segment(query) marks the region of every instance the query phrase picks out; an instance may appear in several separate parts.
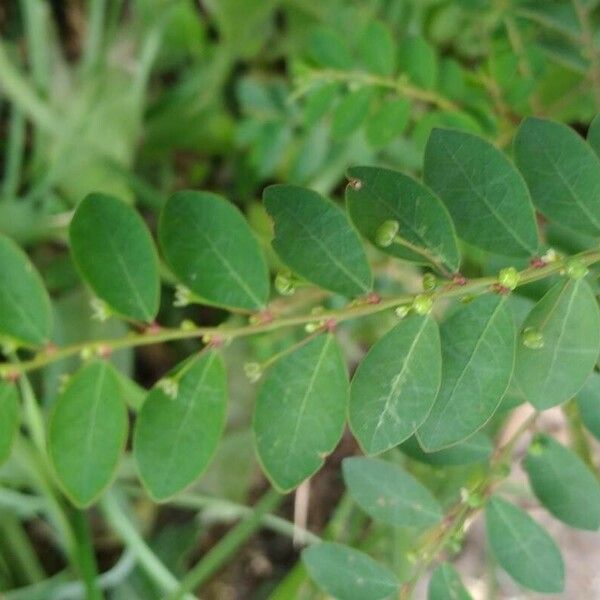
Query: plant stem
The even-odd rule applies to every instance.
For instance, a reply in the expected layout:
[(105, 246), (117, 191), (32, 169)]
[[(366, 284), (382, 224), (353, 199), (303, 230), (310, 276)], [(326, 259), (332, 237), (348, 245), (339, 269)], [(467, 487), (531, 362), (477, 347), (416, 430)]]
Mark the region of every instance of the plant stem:
[(2, 194), (5, 200), (12, 198), (16, 195), (19, 187), (25, 140), (25, 120), (23, 114), (17, 106), (13, 105), (11, 109), (10, 120), (8, 135), (8, 144), (5, 159), (4, 180), (2, 186)]
[[(403, 305), (411, 305), (417, 294), (404, 294), (381, 299), (379, 302), (352, 303), (341, 309), (323, 311), (317, 314), (313, 313), (276, 318), (262, 322), (233, 327), (160, 328), (139, 333), (133, 333), (121, 338), (78, 343), (57, 349), (53, 347), (42, 350), (30, 360), (18, 364), (8, 363), (0, 363), (0, 377), (13, 377), (81, 353), (84, 350), (100, 354), (126, 348), (150, 345), (178, 340), (208, 337), (217, 342), (224, 342), (271, 331), (286, 327), (293, 327), (326, 321), (341, 322), (374, 314)], [(493, 286), (497, 281), (495, 277), (483, 277), (468, 281), (464, 286), (450, 282), (438, 288), (431, 296), (433, 300), (482, 294), (494, 291)], [(559, 273), (565, 269), (567, 259), (560, 259), (541, 267), (530, 267), (520, 271), (518, 287)], [(573, 256), (587, 266), (600, 262), (600, 250), (589, 250)]]
[(79, 572), (85, 587), (87, 600), (103, 600), (104, 597), (98, 584), (98, 572), (96, 559), (88, 521), (85, 512), (76, 509), (72, 511), (72, 519), (74, 531), (78, 546), (77, 551), (77, 557), (79, 564)]
[(284, 497), (274, 489), (270, 489), (259, 501), (253, 510), (252, 515), (242, 521), (225, 535), (186, 575), (177, 591), (169, 597), (169, 600), (179, 600), (187, 593), (197, 588), (226, 563), (226, 562), (253, 533), (260, 525), (264, 515), (272, 511)]

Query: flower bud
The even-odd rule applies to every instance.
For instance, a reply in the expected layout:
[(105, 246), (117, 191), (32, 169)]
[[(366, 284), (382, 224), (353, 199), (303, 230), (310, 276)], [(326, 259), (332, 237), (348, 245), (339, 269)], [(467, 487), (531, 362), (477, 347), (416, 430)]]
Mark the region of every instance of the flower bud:
[(110, 318), (111, 314), (110, 310), (107, 304), (102, 300), (94, 296), (90, 301), (90, 305), (92, 310), (92, 318), (101, 322), (105, 322)]
[(178, 283), (175, 288), (175, 297), (173, 303), (174, 307), (183, 307), (187, 306), (191, 303), (192, 299), (192, 293), (190, 289)]
[(437, 287), (438, 281), (436, 277), (433, 273), (428, 272), (423, 275), (422, 282), (424, 292), (429, 292), (433, 291)]
[(429, 295), (421, 294), (415, 297), (412, 307), (415, 312), (420, 315), (426, 315), (430, 313), (433, 307), (433, 297)]
[(276, 275), (274, 284), (276, 289), (279, 294), (286, 296), (293, 295), (296, 290), (296, 286), (293, 280), (291, 273), (287, 272), (283, 273), (283, 272)]
[(534, 350), (541, 349), (544, 345), (543, 333), (532, 327), (528, 327), (523, 330), (521, 336), (521, 340), (524, 346), (530, 349)]
[(377, 245), (381, 247), (389, 247), (393, 243), (394, 239), (398, 233), (399, 229), (399, 225), (398, 221), (392, 220), (387, 220), (378, 228), (375, 234), (375, 240)]
[(498, 278), (498, 283), (503, 287), (509, 290), (514, 290), (517, 286), (519, 282), (520, 276), (519, 272), (513, 267), (503, 268), (499, 273)]

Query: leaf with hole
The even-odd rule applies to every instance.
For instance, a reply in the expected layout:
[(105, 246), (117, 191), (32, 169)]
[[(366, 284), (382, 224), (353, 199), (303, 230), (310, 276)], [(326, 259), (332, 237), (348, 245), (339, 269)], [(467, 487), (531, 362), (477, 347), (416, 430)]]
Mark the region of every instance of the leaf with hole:
[(267, 211), (274, 220), (275, 232), (273, 247), (280, 258), (288, 267), (307, 280), (325, 289), (352, 297), (367, 293), (372, 287), (372, 275), (364, 248), (356, 231), (349, 222), (343, 211), (332, 202), (314, 191), (294, 185), (273, 185), (264, 190), (264, 200)]
[(255, 311), (264, 308), (269, 295), (269, 281), (267, 267), (258, 243), (242, 213), (232, 204), (220, 196), (209, 192), (184, 191), (173, 194), (163, 207), (159, 222), (159, 239), (165, 258), (176, 276), (198, 297), (210, 304), (224, 307)]
[(159, 307), (160, 285), (157, 253), (151, 236), (144, 222), (135, 210), (117, 198), (109, 195), (95, 193), (87, 196), (79, 203), (69, 227), (69, 236), (72, 255), (78, 270), (97, 296), (119, 315), (148, 323), (155, 318)]
[(426, 528), (437, 524), (443, 516), (442, 509), (437, 501), (425, 486), (398, 465), (378, 459), (362, 457), (353, 457), (343, 460), (342, 467), (344, 479), (350, 495), (365, 512), (374, 519), (396, 527), (405, 527)]
[[(584, 279), (569, 280), (555, 284), (534, 307), (524, 322), (515, 365), (515, 382), (527, 399), (540, 411), (569, 400), (581, 389), (594, 367), (600, 350), (600, 315), (595, 297), (590, 287)], [(526, 340), (532, 331), (541, 339), (533, 348)]]
[(332, 334), (320, 335), (280, 358), (267, 372), (258, 393), (255, 406), (253, 429), (258, 456), (266, 474), (275, 486), (282, 491), (289, 491), (313, 474), (322, 466), (327, 455), (331, 453), (342, 436), (346, 415), (348, 396), (348, 381), (346, 367), (340, 348)]
[(394, 447), (412, 435), (428, 415), (435, 400), (441, 380), (441, 353), (438, 326), (434, 319), (428, 316), (411, 316), (401, 322), (374, 344), (358, 367), (352, 380), (349, 407), (349, 421), (351, 429), (366, 454), (376, 454)]
[(564, 565), (561, 554), (554, 541), (546, 531), (524, 511), (499, 497), (495, 496), (489, 500), (485, 510), (485, 520), (488, 540), (496, 559), (502, 568), (518, 583), (529, 589), (542, 593), (558, 593), (564, 590)]
[(302, 560), (310, 576), (325, 593), (340, 600), (383, 600), (396, 595), (398, 591), (399, 583), (394, 573), (362, 552), (341, 544), (324, 542), (307, 547), (302, 553)]
[(536, 221), (533, 207), (526, 184), (519, 172), (504, 154), (490, 143), (475, 135), (451, 129), (434, 129), (427, 142), (424, 160), (424, 180), (442, 200), (453, 218), (459, 236), (468, 243), (485, 250), (503, 255), (528, 257), (536, 253), (539, 245)]
[(81, 368), (69, 381), (64, 391), (57, 399), (50, 419), (48, 435), (48, 451), (57, 478), (66, 494), (77, 507), (86, 507), (93, 503), (110, 484), (114, 476), (125, 445), (128, 425), (126, 408), (122, 396), (121, 384), (111, 365), (105, 362), (94, 361)]

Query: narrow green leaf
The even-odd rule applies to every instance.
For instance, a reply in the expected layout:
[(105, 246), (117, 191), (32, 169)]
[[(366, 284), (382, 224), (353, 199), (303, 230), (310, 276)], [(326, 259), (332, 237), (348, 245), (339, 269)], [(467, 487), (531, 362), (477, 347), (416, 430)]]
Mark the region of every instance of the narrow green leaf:
[(339, 347), (333, 335), (321, 335), (279, 359), (267, 373), (257, 396), (253, 424), (253, 428), (258, 456), (266, 474), (278, 490), (289, 491), (295, 487), (321, 467), (327, 455), (335, 448), (343, 433), (348, 397), (348, 381), (346, 367)]
[(405, 527), (426, 528), (439, 522), (443, 515), (440, 505), (425, 486), (399, 466), (379, 459), (360, 457), (352, 457), (344, 460), (342, 464), (343, 477), (350, 495), (364, 511), (374, 519), (396, 527)]
[(547, 510), (558, 519), (573, 527), (588, 530), (597, 530), (600, 526), (600, 484), (594, 475), (576, 454), (547, 435), (539, 433), (530, 445), (524, 464), (534, 493)]
[(346, 187), (346, 201), (350, 217), (362, 235), (384, 252), (402, 259), (422, 264), (432, 263), (423, 255), (397, 242), (382, 248), (377, 243), (377, 232), (383, 223), (389, 220), (397, 221), (399, 225), (399, 236), (435, 257), (452, 271), (457, 271), (461, 262), (453, 224), (449, 214), (445, 207), (435, 195), (423, 185), (414, 179), (397, 171), (373, 167), (353, 167), (347, 171), (352, 183)]
[(66, 494), (76, 506), (84, 507), (92, 504), (110, 484), (114, 476), (124, 448), (128, 428), (126, 408), (122, 398), (122, 388), (112, 366), (105, 362), (95, 361), (83, 367), (69, 381), (66, 388), (57, 400), (49, 424), (48, 445), (49, 453), (57, 478)]
[(442, 365), (442, 381), (439, 393), (430, 415), (418, 430), (417, 435), (422, 446), (427, 451), (438, 450), (463, 441), (483, 426), (496, 411), (508, 387), (512, 374), (515, 355), (515, 329), (511, 313), (505, 298), (495, 295), (481, 296), (452, 314), (441, 326)]
[(385, 100), (369, 118), (366, 125), (366, 132), (367, 138), (370, 144), (375, 147), (381, 147), (386, 145), (402, 134), (408, 125), (411, 111), (411, 105), (408, 100), (401, 98), (402, 99)]
[(587, 141), (594, 151), (599, 158), (600, 156), (600, 114), (598, 114), (593, 120), (588, 130), (587, 135)]
[(117, 198), (103, 194), (95, 193), (87, 196), (78, 205), (69, 228), (69, 234), (72, 256), (83, 278), (90, 286), (96, 295), (122, 316), (147, 322), (152, 321), (159, 310), (160, 284), (157, 253), (151, 236), (142, 219), (135, 210)]
[[(586, 281), (569, 279), (552, 287), (534, 307), (524, 322), (522, 339), (518, 345), (515, 367), (515, 381), (527, 399), (540, 411), (569, 400), (579, 391), (594, 368), (600, 349), (600, 316), (595, 296)], [(526, 345), (528, 332), (534, 332), (540, 336), (542, 347), (530, 347)]]
[(560, 593), (564, 587), (564, 564), (559, 550), (550, 535), (524, 511), (494, 495), (485, 508), (485, 517), (488, 540), (495, 556), (502, 568), (517, 582), (525, 587), (541, 593)]
[(149, 393), (137, 417), (133, 445), (133, 452), (142, 481), (154, 499), (162, 501), (180, 491), (197, 479), (207, 467), (215, 452), (223, 431), (226, 419), (227, 385), (225, 368), (219, 353), (207, 352), (186, 362), (165, 379), (172, 384), (170, 391), (160, 382)]
[(19, 427), (19, 407), (18, 394), (15, 385), (7, 382), (0, 382), (0, 465), (6, 461), (10, 455), (13, 443)]
[(332, 202), (314, 191), (293, 185), (273, 185), (264, 190), (264, 203), (275, 224), (275, 237), (272, 243), (275, 250), (283, 262), (299, 275), (321, 287), (351, 297), (363, 294), (369, 291), (372, 285), (372, 275), (360, 238), (342, 210)]
[(538, 118), (527, 118), (520, 124), (514, 143), (515, 160), (527, 183), (536, 207), (550, 219), (575, 231), (596, 236), (600, 234), (600, 159), (579, 135), (565, 124)]
[(582, 388), (577, 395), (577, 403), (581, 418), (585, 426), (596, 439), (600, 440), (600, 374), (596, 373), (592, 373)]
[(472, 134), (448, 129), (434, 129), (430, 136), (425, 150), (424, 167), (425, 181), (440, 197), (447, 207), (455, 223), (459, 236), (469, 243), (486, 250), (508, 256), (530, 256), (536, 253), (538, 246), (538, 234), (534, 211), (525, 182), (517, 170), (505, 155), (488, 142)]
[(426, 452), (421, 448), (416, 435), (410, 438), (400, 446), (400, 450), (411, 458), (418, 461), (436, 466), (450, 466), (463, 465), (486, 462), (491, 457), (494, 447), (489, 436), (482, 432), (478, 431), (466, 440), (451, 447), (435, 452)]
[(381, 600), (397, 595), (399, 583), (394, 573), (362, 552), (341, 544), (323, 542), (309, 547), (302, 552), (302, 559), (310, 576), (325, 593), (339, 600)]
[(19, 344), (34, 346), (41, 345), (47, 342), (51, 332), (52, 318), (50, 301), (41, 278), (35, 268), (26, 255), (10, 238), (0, 235), (0, 336), (5, 336)]
[(396, 51), (393, 38), (389, 28), (384, 24), (378, 21), (370, 21), (363, 31), (359, 39), (358, 48), (360, 55), (362, 61), (369, 71), (375, 74), (385, 76), (391, 76), (395, 68), (395, 57)]
[(429, 582), (427, 600), (472, 600), (471, 596), (465, 588), (460, 579), (459, 575), (455, 569), (451, 564), (444, 562), (435, 569)]
[(176, 276), (193, 292), (208, 303), (220, 306), (250, 310), (261, 310), (266, 303), (269, 295), (269, 283), (267, 267), (258, 243), (243, 216), (237, 208), (220, 196), (207, 192), (185, 191), (175, 193), (166, 203), (161, 214), (159, 224), (159, 240), (165, 257)]
[(358, 367), (352, 380), (349, 409), (349, 420), (351, 429), (366, 454), (376, 454), (392, 448), (411, 436), (427, 417), (435, 400), (441, 380), (441, 356), (439, 332), (436, 321), (428, 316), (411, 316), (401, 322), (375, 343)]
[(370, 87), (363, 87), (346, 95), (334, 109), (332, 117), (331, 133), (333, 138), (339, 140), (345, 138), (357, 130), (362, 124), (367, 116), (372, 99), (373, 99), (375, 90)]

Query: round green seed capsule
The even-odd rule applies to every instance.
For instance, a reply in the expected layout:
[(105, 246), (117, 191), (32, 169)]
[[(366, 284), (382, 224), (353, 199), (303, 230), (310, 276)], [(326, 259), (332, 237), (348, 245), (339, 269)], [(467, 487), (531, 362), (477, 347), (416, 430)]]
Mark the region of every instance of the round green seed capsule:
[(430, 313), (433, 307), (433, 297), (429, 295), (421, 294), (416, 296), (413, 302), (413, 308), (416, 313), (420, 315), (426, 315)]
[(532, 327), (528, 327), (523, 330), (521, 337), (521, 340), (524, 346), (530, 349), (536, 350), (542, 348), (544, 344), (543, 334), (534, 328)]
[(274, 284), (276, 289), (279, 294), (286, 296), (293, 295), (296, 290), (296, 286), (290, 273), (278, 273), (275, 278)]
[(393, 243), (394, 239), (398, 233), (399, 229), (399, 223), (394, 220), (387, 220), (378, 228), (375, 234), (375, 240), (377, 245), (381, 247), (389, 247)]
[(428, 272), (423, 275), (422, 283), (424, 292), (430, 292), (434, 290), (437, 286), (438, 281), (436, 277), (433, 273)]
[(517, 286), (519, 282), (520, 276), (519, 272), (513, 267), (509, 267), (501, 270), (498, 276), (498, 281), (501, 286), (510, 290), (514, 290)]

